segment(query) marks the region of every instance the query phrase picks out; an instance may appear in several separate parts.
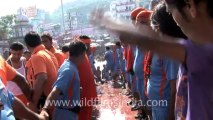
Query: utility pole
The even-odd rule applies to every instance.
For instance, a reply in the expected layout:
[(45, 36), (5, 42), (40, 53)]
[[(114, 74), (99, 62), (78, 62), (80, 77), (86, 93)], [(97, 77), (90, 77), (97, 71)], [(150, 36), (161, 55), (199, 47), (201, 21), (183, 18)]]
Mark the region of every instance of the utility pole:
[(65, 28), (64, 15), (64, 11), (63, 4), (63, 0), (61, 0), (61, 6), (62, 10), (61, 8), (62, 12), (62, 16), (63, 28), (63, 29), (65, 33)]

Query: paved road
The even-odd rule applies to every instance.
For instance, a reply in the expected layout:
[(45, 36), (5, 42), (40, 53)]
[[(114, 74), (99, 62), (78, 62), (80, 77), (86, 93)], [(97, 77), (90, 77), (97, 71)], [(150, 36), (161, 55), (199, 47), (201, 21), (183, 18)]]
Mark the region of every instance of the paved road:
[[(102, 120), (135, 120), (134, 117), (136, 114), (136, 112), (131, 111), (131, 108), (126, 104), (129, 99), (124, 95), (122, 95), (122, 89), (121, 89), (119, 84), (114, 84), (110, 82), (103, 85), (99, 86), (99, 88), (102, 93), (103, 94), (99, 94), (99, 98), (100, 102), (97, 106), (96, 104), (96, 110), (94, 110), (95, 115), (94, 113), (93, 119)], [(97, 110), (99, 110), (99, 115), (97, 111)]]

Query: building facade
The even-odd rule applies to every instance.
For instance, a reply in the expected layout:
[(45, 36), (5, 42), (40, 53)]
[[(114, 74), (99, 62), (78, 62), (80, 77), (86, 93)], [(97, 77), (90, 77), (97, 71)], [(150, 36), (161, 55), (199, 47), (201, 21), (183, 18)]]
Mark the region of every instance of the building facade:
[(60, 34), (61, 30), (61, 25), (60, 24), (56, 24), (51, 23), (47, 24), (42, 24), (38, 26), (39, 30), (40, 35), (41, 34), (44, 33), (48, 33), (52, 35), (52, 36), (56, 36)]
[(136, 8), (137, 5), (136, 4), (135, 0), (118, 0), (111, 2), (110, 7), (110, 11), (111, 15), (115, 18), (127, 20), (130, 20), (130, 15), (132, 10)]
[(33, 25), (30, 24), (29, 21), (28, 17), (24, 14), (22, 10), (21, 10), (19, 11), (18, 12), (18, 13), (16, 17), (17, 22), (12, 27), (12, 37), (10, 39), (10, 43), (15, 42), (21, 42), (23, 43), (24, 36), (29, 32), (33, 30)]
[(150, 10), (153, 10), (154, 6), (159, 2), (162, 0), (136, 0), (136, 3), (138, 7), (142, 7)]

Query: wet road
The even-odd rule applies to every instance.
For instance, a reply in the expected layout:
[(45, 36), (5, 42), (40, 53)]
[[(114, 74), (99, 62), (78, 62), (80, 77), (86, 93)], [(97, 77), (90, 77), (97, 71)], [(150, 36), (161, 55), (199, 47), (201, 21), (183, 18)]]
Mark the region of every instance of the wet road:
[(98, 95), (100, 101), (99, 104), (96, 105), (94, 111), (93, 120), (135, 120), (134, 117), (136, 114), (136, 112), (131, 110), (130, 106), (127, 106), (127, 101), (129, 101), (129, 98), (126, 96), (122, 94), (122, 90), (120, 85), (115, 83), (110, 82), (108, 83), (103, 84), (105, 85), (101, 85), (98, 87), (101, 94)]

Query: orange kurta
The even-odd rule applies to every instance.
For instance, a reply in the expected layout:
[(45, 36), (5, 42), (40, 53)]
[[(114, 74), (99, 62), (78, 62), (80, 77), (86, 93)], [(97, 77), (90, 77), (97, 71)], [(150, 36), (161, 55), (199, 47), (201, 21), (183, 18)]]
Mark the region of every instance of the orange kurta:
[(60, 67), (63, 63), (65, 59), (64, 56), (65, 55), (61, 52), (57, 50), (53, 47), (50, 49), (50, 53), (51, 51), (55, 56), (58, 62), (58, 66)]
[(56, 58), (51, 52), (47, 51), (43, 45), (40, 45), (36, 47), (32, 53), (32, 55), (29, 61), (30, 63), (27, 74), (28, 80), (30, 79), (34, 83), (36, 79), (36, 75), (38, 75), (40, 73), (46, 73), (48, 78), (48, 80), (45, 86), (44, 92), (46, 96), (51, 92), (53, 83), (54, 83), (57, 77), (57, 73), (58, 67), (57, 59)]
[[(96, 86), (94, 80), (94, 75), (91, 68), (88, 57), (86, 56), (88, 55), (85, 55), (85, 59), (83, 61), (78, 67), (80, 80), (80, 84), (82, 88), (80, 98), (81, 96), (81, 100), (85, 100), (86, 98), (87, 102), (89, 100), (95, 99), (97, 96), (96, 90)], [(79, 115), (79, 120), (90, 120), (91, 118), (92, 110), (92, 106), (87, 106), (89, 105), (85, 106), (85, 104), (82, 108), (81, 106), (81, 111)]]
[(132, 49), (131, 46), (128, 46), (127, 57), (127, 71), (134, 69), (133, 68), (134, 61), (135, 57)]
[(16, 70), (13, 68), (0, 56), (0, 75), (3, 83), (6, 87), (7, 81), (8, 80), (13, 80), (15, 78), (16, 74)]

